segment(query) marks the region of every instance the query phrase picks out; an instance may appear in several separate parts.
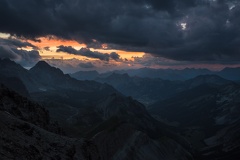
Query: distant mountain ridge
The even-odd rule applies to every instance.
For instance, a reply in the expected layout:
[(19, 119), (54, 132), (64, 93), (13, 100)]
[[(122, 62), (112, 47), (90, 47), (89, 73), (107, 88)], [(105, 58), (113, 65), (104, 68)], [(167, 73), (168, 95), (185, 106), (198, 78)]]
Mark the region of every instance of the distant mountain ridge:
[(138, 69), (118, 70), (116, 70), (103, 73), (100, 74), (95, 71), (80, 71), (69, 75), (77, 79), (86, 80), (90, 79), (93, 80), (97, 78), (104, 78), (109, 76), (114, 73), (121, 74), (125, 74), (125, 73), (132, 77), (137, 76), (137, 77), (146, 78), (160, 78), (166, 80), (187, 80), (195, 77), (201, 75), (213, 75), (211, 74), (217, 75), (229, 80), (240, 80), (240, 68), (226, 68), (220, 71), (213, 71), (206, 69), (200, 69), (188, 68), (180, 70), (174, 69), (159, 69), (146, 68), (142, 68)]
[(109, 76), (105, 78), (96, 78), (95, 80), (102, 83), (106, 83), (113, 86), (114, 87), (118, 90), (125, 95), (130, 96), (145, 104), (145, 105), (149, 105), (159, 100), (167, 98), (172, 96), (177, 93), (187, 90), (200, 85), (203, 84), (210, 84), (219, 85), (231, 83), (235, 83), (234, 82), (227, 80), (216, 75), (200, 75), (194, 78), (184, 81), (177, 81), (163, 80), (159, 78), (144, 78), (133, 76), (135, 77), (131, 77), (127, 74), (120, 74), (114, 73)]
[(8, 59), (0, 59), (0, 75), (1, 75), (7, 78), (16, 78), (22, 81), (22, 82), (26, 87), (29, 93), (40, 92), (48, 90), (48, 89), (52, 90), (57, 89), (64, 89), (81, 90), (93, 91), (97, 89), (109, 88), (110, 90), (114, 91), (114, 89), (110, 86), (106, 84), (102, 84), (92, 81), (79, 81), (70, 77), (68, 74), (64, 74), (60, 69), (50, 66), (49, 64), (44, 61), (40, 61), (33, 67), (29, 70), (24, 69), (21, 65), (15, 63), (15, 62)]
[(94, 80), (95, 78), (100, 76), (100, 74), (96, 71), (92, 70), (94, 71), (79, 71), (75, 73), (71, 74), (70, 75), (70, 76), (79, 80)]

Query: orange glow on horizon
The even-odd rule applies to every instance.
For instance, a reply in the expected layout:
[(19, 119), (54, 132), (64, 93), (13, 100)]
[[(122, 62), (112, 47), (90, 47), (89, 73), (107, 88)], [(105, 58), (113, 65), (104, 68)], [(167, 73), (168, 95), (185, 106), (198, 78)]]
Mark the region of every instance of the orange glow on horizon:
[[(70, 46), (78, 50), (84, 47), (84, 48), (87, 47), (86, 44), (81, 44), (76, 41), (72, 40), (66, 40), (60, 39), (56, 37), (50, 37), (41, 37), (39, 38), (40, 42), (38, 42), (31, 40), (27, 40), (27, 42), (28, 42), (35, 46), (39, 48), (40, 55), (41, 55), (43, 59), (47, 59), (54, 58), (59, 59), (57, 58), (70, 59), (74, 58), (79, 59), (83, 59), (85, 58), (92, 59), (87, 57), (76, 55), (60, 52), (56, 52), (58, 46), (62, 45), (65, 46)], [(111, 52), (115, 52), (119, 54), (121, 58), (125, 59), (132, 60), (132, 57), (141, 57), (146, 53), (142, 52), (132, 52), (120, 50), (107, 50), (107, 44), (103, 44), (103, 49), (96, 49), (90, 48), (91, 51), (96, 51), (102, 53), (106, 53), (110, 54)], [(50, 50), (45, 49), (47, 46), (49, 49)]]
[(38, 39), (42, 42), (31, 41), (33, 40), (28, 40), (28, 42), (40, 48), (49, 47), (54, 47), (52, 46), (56, 47), (61, 45), (66, 46), (71, 46), (75, 48), (79, 48), (86, 47), (86, 45), (85, 44), (81, 44), (76, 41), (72, 40), (68, 40), (58, 39), (54, 37), (52, 39), (52, 37), (50, 38), (42, 37)]
[[(27, 40), (27, 42), (28, 42), (39, 48), (40, 56), (41, 54), (42, 59), (49, 59), (53, 58), (60, 59), (73, 59), (71, 58), (83, 59), (84, 57), (82, 56), (74, 55), (66, 53), (60, 52), (56, 52), (58, 46), (62, 45), (65, 46), (70, 46), (76, 49), (79, 49), (86, 46), (85, 44), (81, 44), (76, 41), (72, 40), (66, 40), (60, 39), (56, 37), (41, 37), (39, 38), (40, 42), (33, 41), (31, 40)], [(49, 50), (48, 50), (44, 48), (49, 47)]]
[(110, 54), (110, 53), (114, 52), (118, 53), (121, 57), (121, 58), (125, 58), (129, 60), (132, 60), (132, 57), (141, 57), (146, 53), (142, 52), (134, 52), (119, 50), (112, 50), (98, 49), (92, 49), (93, 51), (97, 51), (102, 53), (106, 53)]

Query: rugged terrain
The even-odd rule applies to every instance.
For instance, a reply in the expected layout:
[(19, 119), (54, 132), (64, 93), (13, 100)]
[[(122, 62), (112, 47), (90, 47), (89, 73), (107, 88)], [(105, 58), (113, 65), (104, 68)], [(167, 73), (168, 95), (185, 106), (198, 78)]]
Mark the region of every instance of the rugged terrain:
[[(4, 130), (1, 137), (1, 148), (2, 156), (6, 159), (12, 159), (19, 157), (30, 159), (115, 159), (145, 159), (150, 156), (153, 159), (180, 159), (193, 159), (193, 151), (189, 142), (179, 135), (175, 133), (173, 128), (158, 121), (151, 117), (146, 110), (145, 106), (130, 97), (126, 97), (107, 84), (103, 84), (92, 81), (78, 81), (64, 74), (58, 69), (50, 66), (44, 62), (40, 62), (30, 70), (21, 69), (32, 83), (31, 87), (27, 86), (31, 101), (4, 87), (1, 98), (2, 102), (1, 107), (4, 120), (1, 121)], [(26, 86), (29, 84), (22, 75), (12, 74), (8, 77), (16, 77)], [(55, 124), (50, 121), (58, 121), (60, 125)], [(15, 62), (8, 61), (13, 67)], [(15, 148), (18, 152), (11, 154)], [(6, 78), (7, 74), (3, 72)], [(27, 147), (32, 149), (26, 150)], [(42, 104), (44, 108), (40, 105), (38, 103)], [(48, 115), (47, 109), (50, 111)]]
[(240, 108), (239, 107), (240, 103), (239, 99), (240, 95), (240, 86), (234, 83), (232, 84), (219, 85), (207, 84), (201, 85), (197, 87), (183, 92), (173, 97), (156, 103), (150, 106), (150, 113), (154, 116), (164, 121), (171, 122), (177, 126), (182, 130), (182, 134), (191, 141), (195, 148), (197, 148), (205, 160), (214, 158), (223, 159), (236, 159), (240, 155), (239, 151), (240, 145), (239, 130), (240, 120), (239, 116), (240, 112)]
[(93, 157), (98, 155), (96, 147), (87, 141), (83, 139), (77, 139), (69, 138), (63, 135), (61, 128), (56, 124), (51, 123), (49, 115), (47, 111), (42, 107), (37, 104), (30, 101), (26, 98), (21, 96), (15, 92), (10, 90), (2, 85), (0, 88), (0, 125), (1, 129), (0, 136), (0, 158), (5, 160), (10, 159), (22, 159), (26, 160), (41, 159), (50, 159), (54, 160), (63, 159), (88, 159), (91, 157), (96, 160), (99, 157)]
[[(1, 136), (0, 155), (2, 159), (102, 159), (106, 160), (117, 159), (161, 159), (166, 160), (173, 159), (223, 159), (238, 159), (240, 146), (239, 135), (240, 121), (239, 116), (240, 112), (239, 105), (240, 88), (238, 84), (215, 75), (203, 75), (184, 81), (173, 81), (149, 78), (131, 77), (126, 74), (113, 74), (108, 77), (98, 79), (99, 82), (91, 81), (80, 81), (70, 77), (57, 68), (53, 67), (42, 60), (31, 69), (27, 70), (10, 60), (0, 60), (0, 67), (0, 81), (2, 85), (0, 91)], [(147, 108), (141, 103), (136, 100), (142, 94), (149, 98), (156, 97)], [(133, 96), (127, 98), (124, 94)], [(114, 89), (111, 85), (120, 90)]]

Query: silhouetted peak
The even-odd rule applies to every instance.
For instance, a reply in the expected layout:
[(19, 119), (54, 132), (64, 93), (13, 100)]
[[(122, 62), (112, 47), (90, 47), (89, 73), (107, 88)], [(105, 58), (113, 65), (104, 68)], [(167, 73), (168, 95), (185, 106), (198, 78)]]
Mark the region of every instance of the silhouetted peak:
[(52, 68), (52, 66), (50, 66), (47, 62), (43, 61), (39, 61), (33, 68)]
[(49, 72), (53, 73), (54, 71), (54, 73), (63, 74), (63, 72), (59, 69), (48, 64), (47, 62), (43, 61), (39, 61), (34, 67), (30, 69), (31, 72), (35, 71), (39, 71), (40, 70), (45, 72)]

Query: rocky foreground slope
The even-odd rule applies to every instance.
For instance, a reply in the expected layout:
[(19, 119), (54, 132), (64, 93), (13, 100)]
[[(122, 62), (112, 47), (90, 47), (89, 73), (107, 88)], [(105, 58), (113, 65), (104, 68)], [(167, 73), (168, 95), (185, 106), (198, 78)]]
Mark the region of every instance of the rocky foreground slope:
[(93, 159), (98, 159), (97, 149), (94, 145), (82, 139), (75, 139), (64, 136), (61, 130), (58, 126), (51, 123), (49, 117), (48, 112), (43, 108), (37, 104), (32, 102), (3, 86), (0, 86), (0, 129), (1, 127), (0, 136), (0, 159), (5, 160), (11, 159), (24, 160), (32, 160), (49, 159), (53, 160), (66, 159), (89, 159), (90, 157)]

